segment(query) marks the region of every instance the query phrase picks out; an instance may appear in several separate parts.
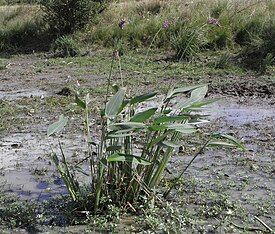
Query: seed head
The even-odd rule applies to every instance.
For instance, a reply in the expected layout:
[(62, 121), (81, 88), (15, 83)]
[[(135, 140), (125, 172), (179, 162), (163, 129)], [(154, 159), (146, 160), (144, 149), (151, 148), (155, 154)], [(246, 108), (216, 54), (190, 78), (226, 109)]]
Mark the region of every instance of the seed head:
[(119, 24), (119, 26), (122, 30), (124, 28), (126, 24), (126, 20), (124, 18), (120, 20), (118, 26)]
[(211, 19), (210, 19), (206, 22), (209, 24), (214, 25), (218, 27), (221, 27), (221, 24), (220, 24), (218, 19), (213, 18)]
[(163, 26), (162, 24), (163, 28), (168, 28), (170, 25), (171, 24), (169, 20), (167, 19), (163, 22)]

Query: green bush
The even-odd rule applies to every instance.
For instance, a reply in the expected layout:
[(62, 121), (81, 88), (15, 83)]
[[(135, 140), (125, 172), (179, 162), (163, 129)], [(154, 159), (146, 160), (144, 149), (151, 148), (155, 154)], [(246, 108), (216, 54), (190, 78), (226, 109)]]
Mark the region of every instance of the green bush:
[(73, 57), (79, 54), (79, 45), (76, 43), (77, 42), (70, 37), (66, 36), (62, 36), (58, 38), (51, 44), (51, 49), (56, 57)]
[(180, 59), (189, 60), (196, 56), (200, 51), (204, 43), (204, 31), (202, 27), (193, 27), (185, 26), (187, 27), (181, 29), (173, 36), (172, 37), (172, 48), (175, 50), (177, 59), (182, 60)]
[(41, 25), (39, 21), (35, 20), (29, 20), (31, 21), (21, 22), (16, 22), (7, 26), (6, 28), (0, 29), (0, 51), (7, 51), (29, 46), (32, 47), (35, 45), (31, 43), (35, 41), (38, 41), (41, 35)]
[(62, 35), (66, 34), (70, 34), (85, 27), (87, 23), (95, 19), (100, 13), (106, 9), (110, 0), (92, 0), (94, 1), (86, 0), (42, 0), (41, 2), (42, 8), (45, 14), (44, 17), (45, 20), (48, 24), (53, 33), (61, 34)]

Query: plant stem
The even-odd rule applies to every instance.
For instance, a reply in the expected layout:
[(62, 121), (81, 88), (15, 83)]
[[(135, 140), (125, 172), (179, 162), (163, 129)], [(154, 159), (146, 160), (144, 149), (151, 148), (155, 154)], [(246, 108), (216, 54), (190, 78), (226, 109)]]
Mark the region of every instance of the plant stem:
[(148, 58), (149, 52), (155, 40), (159, 33), (162, 29), (162, 26), (156, 33), (153, 38), (148, 48), (145, 58), (144, 58), (141, 70), (141, 74), (140, 77), (143, 78), (144, 71), (144, 67), (146, 62)]

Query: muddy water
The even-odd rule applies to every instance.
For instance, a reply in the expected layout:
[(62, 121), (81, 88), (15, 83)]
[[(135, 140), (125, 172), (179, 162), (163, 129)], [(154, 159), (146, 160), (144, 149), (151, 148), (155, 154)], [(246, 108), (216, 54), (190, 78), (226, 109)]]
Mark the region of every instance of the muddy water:
[[(48, 155), (51, 151), (51, 145), (58, 152), (58, 145), (52, 138), (50, 142), (46, 136), (46, 126), (44, 126), (42, 131), (34, 127), (30, 128), (32, 130), (21, 133), (14, 133), (4, 136), (0, 140), (0, 165), (1, 170), (0, 185), (5, 189), (18, 194), (24, 199), (37, 198), (45, 199), (57, 193), (65, 193), (64, 185), (59, 181), (53, 165)], [(261, 140), (262, 129), (267, 125), (272, 129), (275, 118), (275, 113), (274, 108), (264, 102), (260, 106), (259, 102), (245, 103), (238, 103), (233, 99), (225, 99), (213, 105), (213, 109), (219, 110), (210, 117), (211, 122), (215, 123), (216, 128), (224, 132), (233, 131), (245, 141), (254, 140), (255, 136)], [(231, 165), (241, 160), (241, 156), (245, 161), (247, 158), (238, 154), (237, 157), (228, 158), (224, 152), (210, 151), (210, 153), (196, 161), (191, 169), (191, 174), (196, 177), (202, 179), (208, 179), (218, 173), (229, 174), (236, 177), (241, 178), (246, 176), (246, 171), (236, 171)], [(69, 158), (76, 157), (82, 157), (85, 153), (85, 145), (82, 135), (77, 133), (64, 136), (61, 140), (64, 147), (65, 153)], [(247, 144), (249, 148), (254, 156), (248, 156), (253, 160), (261, 161), (259, 165), (255, 163), (255, 168), (267, 167), (270, 163), (274, 162), (274, 147), (269, 146), (264, 149), (255, 142)], [(251, 177), (255, 182), (259, 179), (271, 189), (275, 191), (272, 177), (267, 180), (266, 171), (252, 173)], [(171, 168), (174, 165), (182, 164), (182, 160), (187, 162), (190, 157), (175, 157), (171, 163)], [(259, 150), (264, 150), (261, 159), (255, 156)], [(209, 170), (205, 170), (203, 174), (204, 168), (211, 168), (213, 175), (209, 175)], [(37, 92), (38, 96), (47, 94)]]
[(43, 98), (49, 96), (49, 95), (46, 91), (33, 89), (23, 89), (21, 90), (14, 90), (8, 91), (4, 90), (0, 90), (0, 100), (18, 100), (23, 98), (27, 98), (38, 97)]
[[(23, 133), (14, 133), (0, 139), (0, 187), (13, 193), (20, 195), (24, 199), (46, 199), (56, 194), (67, 194), (64, 184), (58, 176), (50, 158), (51, 148), (55, 152), (60, 155), (59, 147), (55, 139), (47, 139), (45, 130), (40, 133), (29, 132)], [(80, 142), (69, 139), (62, 139), (61, 141), (64, 148), (64, 152), (69, 158), (74, 152), (74, 157), (77, 157), (79, 152), (86, 149), (80, 140)], [(82, 139), (82, 136), (72, 134), (71, 137), (77, 139)]]

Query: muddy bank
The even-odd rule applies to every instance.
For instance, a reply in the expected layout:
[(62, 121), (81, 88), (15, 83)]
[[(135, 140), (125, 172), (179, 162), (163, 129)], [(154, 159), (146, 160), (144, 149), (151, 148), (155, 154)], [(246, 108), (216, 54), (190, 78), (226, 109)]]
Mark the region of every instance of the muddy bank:
[[(273, 80), (260, 77), (229, 76), (219, 77), (196, 77), (195, 82), (210, 83), (210, 93), (208, 98), (222, 98), (212, 106), (216, 111), (211, 112), (210, 123), (203, 127), (201, 133), (230, 133), (238, 137), (248, 150), (248, 153), (241, 153), (237, 151), (212, 149), (207, 151), (196, 160), (184, 175), (184, 183), (174, 191), (169, 199), (176, 203), (180, 203), (196, 215), (203, 214), (206, 224), (213, 225), (213, 213), (217, 207), (213, 202), (213, 199), (219, 203), (221, 199), (220, 195), (226, 193), (226, 206), (233, 205), (243, 211), (242, 216), (237, 213), (233, 215), (237, 221), (242, 220), (246, 217), (248, 222), (252, 222), (254, 216), (258, 216), (271, 226), (274, 219), (275, 169), (274, 170), (275, 153), (275, 92)], [(98, 92), (91, 92), (91, 97), (100, 100), (105, 93), (105, 82), (106, 74), (94, 75), (96, 68), (66, 61), (60, 63), (50, 62), (42, 56), (29, 55), (21, 57), (14, 57), (8, 68), (0, 72), (1, 87), (0, 92), (0, 100), (5, 102), (6, 106), (17, 110), (5, 116), (5, 121), (13, 118), (17, 121), (0, 133), (0, 186), (2, 190), (19, 195), (23, 199), (47, 199), (57, 194), (66, 194), (66, 190), (50, 158), (52, 151), (59, 153), (59, 147), (56, 139), (46, 137), (47, 127), (62, 113), (70, 118), (69, 123), (60, 137), (65, 154), (70, 161), (77, 162), (86, 156), (87, 150), (83, 133), (82, 115), (76, 110), (72, 104), (75, 85), (80, 84), (80, 89), (84, 90), (91, 86)], [(169, 170), (177, 175), (191, 159), (203, 139), (189, 137), (186, 144), (191, 147), (187, 150), (188, 154), (175, 152), (169, 163)], [(147, 84), (141, 83), (139, 88), (143, 90), (156, 90), (159, 83), (166, 88), (172, 78), (164, 82), (162, 77), (158, 77), (155, 81)], [(190, 79), (186, 77), (175, 77), (175, 85), (190, 84)], [(72, 92), (64, 93), (64, 88), (68, 88)]]

